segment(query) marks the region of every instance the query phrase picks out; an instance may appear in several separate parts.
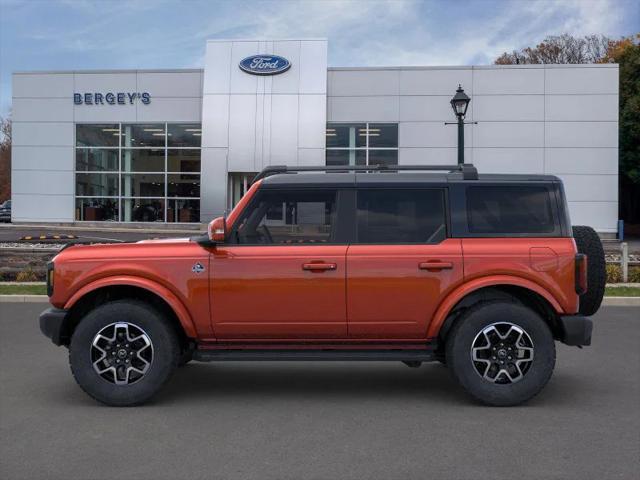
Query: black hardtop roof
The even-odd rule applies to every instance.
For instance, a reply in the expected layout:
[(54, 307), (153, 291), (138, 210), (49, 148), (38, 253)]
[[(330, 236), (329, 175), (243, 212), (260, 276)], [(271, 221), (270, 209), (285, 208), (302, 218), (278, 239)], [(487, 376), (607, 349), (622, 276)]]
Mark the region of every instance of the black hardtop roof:
[(293, 187), (323, 187), (330, 186), (334, 187), (363, 186), (410, 186), (430, 185), (450, 183), (461, 183), (472, 185), (491, 183), (515, 183), (520, 184), (534, 182), (544, 182), (548, 183), (559, 181), (558, 177), (552, 175), (530, 174), (479, 174), (476, 180), (465, 180), (461, 173), (389, 172), (364, 173), (360, 172), (328, 173), (295, 173), (276, 173), (263, 178), (263, 186), (267, 188), (288, 186)]

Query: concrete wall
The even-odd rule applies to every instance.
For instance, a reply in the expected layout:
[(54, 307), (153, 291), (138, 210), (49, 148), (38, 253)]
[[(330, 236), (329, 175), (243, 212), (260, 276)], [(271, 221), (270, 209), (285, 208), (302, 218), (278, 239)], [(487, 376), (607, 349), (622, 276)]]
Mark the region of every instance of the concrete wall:
[[(324, 162), (327, 76), (327, 40), (288, 40), (270, 41), (240, 40), (226, 41), (211, 40), (207, 42), (203, 94), (203, 151), (202, 174), (203, 182), (201, 192), (201, 216), (203, 221), (222, 214), (226, 206), (227, 192), (227, 172), (258, 172), (266, 166), (276, 164), (300, 165)], [(282, 74), (270, 76), (255, 76), (242, 71), (238, 66), (242, 59), (255, 54), (273, 54), (283, 56), (291, 62), (291, 68)]]
[[(200, 122), (202, 114), (202, 70), (158, 71), (128, 71), (55, 72), (15, 73), (13, 77), (12, 215), (12, 221), (43, 221), (74, 222), (74, 200), (75, 190), (74, 167), (75, 123), (124, 122), (172, 122), (187, 121)], [(75, 105), (73, 99), (74, 93), (97, 92), (146, 92), (152, 93), (151, 102), (147, 105), (137, 101), (132, 104), (118, 105)]]
[(573, 223), (591, 225), (601, 232), (616, 232), (618, 204), (618, 65), (528, 65), (522, 66), (443, 67), (366, 69), (360, 68), (331, 68), (328, 75), (327, 118), (329, 122), (399, 122), (399, 164), (432, 164), (453, 163), (457, 161), (457, 127), (443, 122), (454, 120), (449, 102), (459, 82), (472, 99), (467, 114), (467, 121), (477, 121), (478, 125), (467, 125), (465, 130), (466, 160), (474, 163), (481, 173), (548, 173), (558, 175), (565, 183)]

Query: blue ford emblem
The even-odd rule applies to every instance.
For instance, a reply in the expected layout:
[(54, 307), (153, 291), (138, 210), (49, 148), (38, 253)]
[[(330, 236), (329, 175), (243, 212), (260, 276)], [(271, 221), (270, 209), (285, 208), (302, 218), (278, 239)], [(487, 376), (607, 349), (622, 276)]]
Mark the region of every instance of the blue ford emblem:
[(287, 59), (283, 57), (275, 55), (253, 55), (242, 60), (239, 64), (240, 69), (250, 74), (259, 75), (273, 75), (282, 73), (289, 69), (291, 65)]

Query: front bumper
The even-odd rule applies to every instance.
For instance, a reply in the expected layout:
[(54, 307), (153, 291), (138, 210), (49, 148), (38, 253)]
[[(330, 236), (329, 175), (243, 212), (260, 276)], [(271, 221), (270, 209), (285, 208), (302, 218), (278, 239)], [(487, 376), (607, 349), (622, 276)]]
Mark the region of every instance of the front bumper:
[(56, 345), (68, 345), (68, 322), (67, 315), (69, 311), (52, 307), (42, 312), (39, 317), (40, 331)]
[(572, 315), (568, 316), (560, 316), (559, 319), (561, 334), (560, 340), (561, 342), (571, 346), (586, 346), (591, 345), (591, 339), (592, 335), (593, 323), (590, 318), (580, 315)]

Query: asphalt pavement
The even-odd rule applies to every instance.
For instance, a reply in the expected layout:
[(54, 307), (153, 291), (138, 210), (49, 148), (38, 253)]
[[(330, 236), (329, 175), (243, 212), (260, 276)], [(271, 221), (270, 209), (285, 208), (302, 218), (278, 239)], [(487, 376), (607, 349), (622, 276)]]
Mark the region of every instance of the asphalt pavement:
[(451, 379), (446, 368), (434, 363), (413, 370), (400, 363), (245, 363), (193, 364), (180, 368), (169, 384), (149, 406), (114, 409), (97, 404), (76, 386), (68, 368), (66, 349), (55, 347), (38, 331), (37, 316), (46, 304), (0, 303), (0, 478), (5, 479), (285, 479), (507, 479), (637, 479), (640, 468), (640, 307), (605, 307), (595, 317), (594, 345), (581, 350), (558, 344), (557, 368), (547, 388), (527, 405), (510, 408), (488, 408), (471, 401)]

